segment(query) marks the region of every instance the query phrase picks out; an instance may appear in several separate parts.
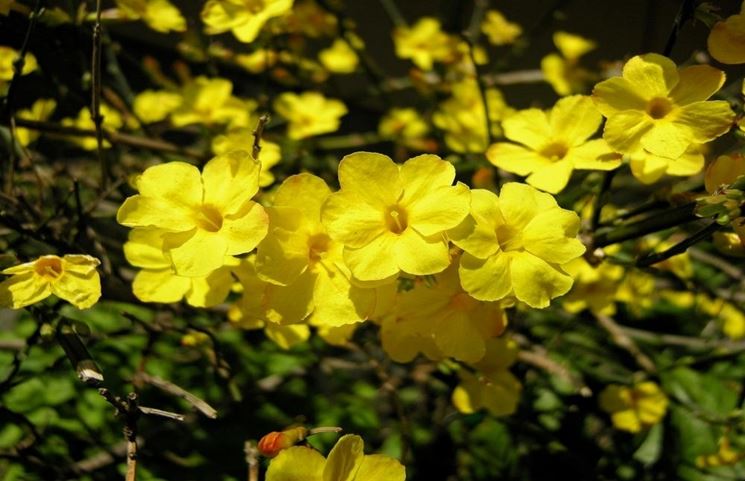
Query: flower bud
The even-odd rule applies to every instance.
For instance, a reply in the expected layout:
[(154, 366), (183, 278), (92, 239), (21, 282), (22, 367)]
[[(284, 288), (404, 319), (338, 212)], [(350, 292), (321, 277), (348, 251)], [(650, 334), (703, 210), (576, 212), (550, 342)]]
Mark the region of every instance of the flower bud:
[(267, 457), (274, 457), (282, 450), (290, 447), (305, 439), (309, 432), (307, 428), (301, 426), (293, 428), (280, 432), (272, 432), (262, 437), (258, 443), (258, 449), (261, 454)]
[(705, 174), (705, 187), (708, 193), (712, 193), (718, 189), (721, 185), (730, 185), (741, 175), (745, 174), (745, 156), (738, 154), (722, 155), (715, 159), (708, 167)]

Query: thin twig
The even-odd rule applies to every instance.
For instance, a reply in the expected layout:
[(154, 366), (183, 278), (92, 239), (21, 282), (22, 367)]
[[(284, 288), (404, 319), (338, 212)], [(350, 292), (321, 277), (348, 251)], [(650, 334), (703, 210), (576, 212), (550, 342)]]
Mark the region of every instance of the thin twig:
[(380, 0), (381, 5), (386, 12), (396, 28), (403, 28), (407, 26), (407, 23), (404, 17), (398, 8), (394, 0)]
[(264, 129), (266, 125), (267, 125), (271, 118), (270, 114), (264, 113), (259, 117), (258, 122), (253, 132), (254, 139), (253, 140), (252, 155), (255, 160), (259, 160), (261, 149), (261, 142)]
[(588, 397), (592, 396), (592, 390), (578, 377), (571, 372), (564, 366), (549, 357), (546, 350), (537, 346), (533, 346), (531, 350), (520, 350), (516, 356), (519, 361), (533, 366), (556, 376), (564, 380), (574, 387), (575, 391), (584, 397)]
[(217, 411), (206, 402), (170, 381), (161, 378), (156, 376), (150, 375), (145, 372), (141, 372), (136, 376), (143, 381), (167, 393), (183, 399), (206, 416), (212, 419), (217, 418)]
[(681, 5), (675, 17), (672, 29), (667, 40), (662, 54), (669, 57), (678, 38), (681, 29), (686, 22), (694, 16), (695, 8), (695, 2), (692, 0), (682, 0)]
[(648, 373), (655, 373), (657, 369), (653, 361), (647, 355), (642, 352), (630, 336), (609, 316), (602, 314), (597, 314), (596, 318), (600, 326), (602, 327), (610, 334), (613, 341), (617, 346), (627, 351), (634, 359), (638, 365)]
[(705, 239), (718, 230), (722, 228), (722, 226), (716, 222), (712, 222), (689, 237), (660, 253), (652, 254), (637, 260), (636, 265), (638, 267), (647, 267), (665, 260), (676, 255), (684, 253), (689, 247)]
[(244, 445), (244, 450), (246, 462), (248, 466), (248, 481), (258, 481), (259, 477), (259, 464), (258, 459), (259, 453), (258, 449), (256, 445), (253, 441), (246, 441)]
[(591, 220), (591, 224), (590, 226), (591, 232), (595, 232), (600, 224), (601, 212), (605, 202), (607, 194), (610, 189), (616, 170), (612, 170), (604, 173), (603, 179), (594, 203)]
[(137, 395), (134, 393), (130, 393), (125, 400), (113, 395), (105, 388), (100, 388), (99, 392), (111, 405), (115, 407), (117, 414), (124, 418), (123, 434), (127, 445), (126, 455), (127, 459), (127, 466), (126, 470), (125, 481), (136, 481), (137, 459), (137, 422), (141, 413), (140, 409), (137, 405)]
[(97, 154), (101, 171), (101, 190), (105, 190), (108, 182), (108, 167), (104, 156), (103, 145), (104, 136), (102, 126), (103, 122), (103, 118), (100, 112), (101, 88), (102, 88), (101, 73), (102, 29), (101, 22), (101, 0), (96, 0), (96, 19), (93, 31), (93, 40), (91, 70), (91, 118), (95, 127), (97, 146)]
[(745, 341), (733, 341), (725, 339), (710, 339), (653, 332), (625, 326), (619, 326), (626, 335), (641, 342), (658, 345), (663, 345), (678, 346), (698, 350), (722, 350), (730, 352), (738, 352), (745, 351)]

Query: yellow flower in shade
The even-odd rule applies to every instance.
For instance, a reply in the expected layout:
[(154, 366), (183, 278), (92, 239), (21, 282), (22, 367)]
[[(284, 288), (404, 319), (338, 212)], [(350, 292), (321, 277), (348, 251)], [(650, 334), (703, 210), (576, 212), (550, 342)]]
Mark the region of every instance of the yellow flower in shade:
[(725, 466), (733, 466), (737, 464), (745, 458), (745, 452), (736, 450), (732, 448), (729, 437), (724, 437), (720, 438), (717, 452), (710, 454), (697, 456), (695, 463), (698, 468), (711, 468)]
[(100, 263), (98, 259), (87, 255), (73, 255), (60, 256), (52, 255), (41, 256), (34, 261), (4, 269), (1, 273), (12, 276), (0, 283), (0, 307), (6, 308), (19, 309), (40, 301), (52, 294), (70, 303), (79, 309), (89, 308), (97, 302), (101, 294), (100, 278), (96, 268)]
[(704, 178), (706, 191), (709, 193), (713, 193), (722, 188), (725, 188), (736, 181), (738, 177), (745, 175), (745, 155), (736, 153), (734, 154), (720, 156), (710, 163), (706, 170)]
[(197, 307), (210, 307), (222, 303), (229, 293), (233, 282), (231, 267), (238, 265), (238, 260), (233, 258), (225, 258), (225, 265), (203, 277), (186, 277), (177, 275), (174, 271), (170, 260), (165, 254), (163, 248), (163, 231), (147, 229), (135, 229), (130, 232), (128, 241), (123, 246), (125, 257), (130, 264), (141, 269), (135, 276), (132, 287), (136, 297), (143, 302), (173, 303), (185, 298), (188, 304)]
[(317, 450), (303, 446), (295, 446), (282, 450), (271, 462), (266, 474), (266, 481), (404, 481), (406, 476), (404, 467), (395, 459), (382, 455), (364, 455), (364, 441), (358, 435), (346, 435), (341, 437), (331, 451), (326, 459)]
[(553, 197), (524, 184), (508, 183), (502, 187), (499, 198), (488, 190), (472, 189), (471, 215), (460, 225), (449, 233), (454, 243), (465, 251), (460, 260), (459, 273), (463, 289), (477, 299), (487, 301), (494, 301), (512, 296), (532, 307), (545, 308), (550, 304), (550, 300), (568, 292), (572, 285), (572, 278), (560, 267), (584, 253), (586, 247), (576, 238), (581, 222), (575, 212), (560, 208)]
[(297, 174), (286, 179), (275, 193), (273, 206), (268, 208), (270, 220), (270, 230), (267, 236), (259, 245), (257, 250), (256, 267), (259, 277), (272, 283), (284, 286), (302, 285), (312, 289), (313, 312), (309, 323), (317, 325), (338, 326), (367, 320), (374, 312), (377, 300), (376, 289), (356, 286), (351, 281), (351, 274), (342, 259), (343, 245), (331, 239), (321, 221), (321, 207), (331, 193), (324, 180), (311, 174)]
[(653, 154), (643, 149), (639, 151), (627, 155), (632, 174), (641, 182), (645, 184), (650, 184), (656, 182), (664, 175), (681, 176), (686, 177), (698, 174), (702, 169), (705, 163), (705, 158), (703, 152), (703, 146), (696, 144), (691, 144), (681, 156), (675, 159)]
[[(252, 128), (241, 127), (229, 130), (226, 134), (216, 136), (212, 142), (212, 150), (217, 156), (231, 151), (240, 150), (251, 150), (255, 139)], [(278, 144), (262, 139), (259, 160), (261, 164), (261, 170), (259, 180), (259, 186), (265, 187), (274, 183), (275, 178), (270, 169), (276, 165), (281, 161), (281, 150)]]
[(289, 121), (288, 136), (292, 139), (301, 139), (320, 134), (336, 131), (339, 127), (341, 117), (347, 113), (347, 109), (343, 102), (335, 99), (328, 99), (318, 92), (306, 92), (298, 94), (288, 92), (280, 95), (274, 102), (275, 111)]
[(386, 139), (390, 139), (412, 147), (423, 143), (423, 137), (429, 132), (429, 127), (427, 123), (415, 109), (411, 108), (393, 108), (386, 113), (381, 119), (378, 129), (380, 136)]
[(320, 6), (313, 0), (308, 1), (301, 1), (294, 5), (291, 11), (280, 19), (278, 19), (282, 25), (282, 29), (288, 33), (306, 36), (313, 38), (318, 38), (324, 36), (333, 36), (337, 31), (338, 20), (336, 16)]
[[(106, 104), (100, 104), (100, 113), (103, 118), (102, 127), (106, 130), (116, 131), (124, 126), (124, 120), (119, 112)], [(77, 118), (65, 118), (61, 120), (61, 124), (65, 126), (72, 126), (81, 129), (91, 130), (95, 129), (95, 125), (91, 117), (91, 113), (88, 108), (84, 108), (79, 111)], [(92, 151), (97, 149), (97, 140), (94, 136), (84, 137), (72, 137), (65, 137), (66, 140), (77, 145), (84, 150)], [(108, 148), (112, 145), (104, 138), (103, 147)]]
[(255, 247), (267, 233), (268, 219), (264, 208), (250, 199), (257, 193), (260, 164), (244, 151), (234, 151), (214, 158), (205, 165), (201, 174), (195, 166), (182, 162), (171, 162), (147, 168), (139, 177), (136, 184), (139, 194), (126, 199), (117, 214), (117, 222), (129, 227), (155, 228), (163, 232), (163, 250), (170, 258), (176, 273), (182, 276), (193, 277), (205, 276), (224, 265), (225, 257), (247, 253)]
[(457, 270), (458, 265), (454, 264), (432, 280), (417, 280), (413, 289), (400, 293), (394, 306), (392, 314), (384, 317), (381, 329), (382, 347), (392, 359), (398, 362), (410, 362), (420, 352), (431, 359), (438, 360), (450, 357), (469, 363), (477, 362), (485, 355), (488, 340), (502, 333), (507, 322), (506, 316), (498, 302), (485, 302), (476, 300), (465, 292), (460, 285)]
[(709, 52), (713, 58), (722, 63), (727, 64), (738, 64), (745, 63), (745, 1), (743, 1), (740, 13), (729, 17), (726, 20), (717, 22), (713, 27), (708, 37), (707, 44)]
[(582, 56), (596, 48), (595, 42), (577, 35), (559, 31), (554, 33), (553, 42), (561, 54), (552, 53), (541, 59), (541, 69), (547, 82), (551, 84), (558, 95), (562, 96), (584, 92), (588, 81), (592, 78), (592, 73), (580, 66), (579, 61)]
[(248, 54), (239, 54), (235, 55), (234, 59), (237, 64), (252, 73), (257, 74), (263, 72), (272, 67), (277, 63), (278, 55), (275, 50), (263, 49), (258, 49)]
[(482, 359), (473, 365), (477, 372), (473, 373), (461, 368), (458, 372), (461, 381), (452, 394), (452, 402), (458, 411), (465, 414), (471, 414), (481, 409), (485, 409), (494, 416), (502, 416), (514, 413), (518, 404), (522, 386), (518, 380), (508, 369), (516, 359), (518, 351), (516, 343), (510, 339), (500, 338), (488, 340), (486, 353)]
[(219, 78), (211, 79), (204, 77), (199, 77), (185, 86), (182, 95), (183, 100), (180, 106), (171, 114), (171, 119), (174, 126), (182, 126), (195, 123), (208, 125), (217, 124), (227, 124), (231, 127), (254, 127), (251, 123), (253, 113), (257, 106), (256, 102), (251, 100), (242, 100), (232, 95), (233, 84), (229, 80)]
[(734, 305), (719, 298), (713, 299), (703, 294), (699, 294), (695, 300), (696, 306), (699, 310), (712, 317), (719, 320), (723, 331), (726, 336), (732, 339), (739, 339), (745, 337), (745, 314)]
[(591, 170), (611, 170), (617, 168), (622, 162), (603, 139), (588, 140), (598, 129), (602, 121), (602, 117), (588, 96), (572, 96), (560, 99), (550, 111), (546, 112), (539, 109), (522, 110), (504, 120), (502, 124), (507, 138), (520, 144), (502, 142), (491, 145), (486, 154), (489, 161), (496, 166), (519, 175), (527, 176), (527, 183), (542, 190), (552, 193), (558, 193), (565, 188), (574, 169)]
[(734, 114), (727, 101), (706, 101), (724, 84), (725, 73), (707, 65), (697, 65), (678, 69), (673, 61), (663, 56), (655, 54), (646, 54), (633, 57), (623, 66), (623, 77), (615, 77), (598, 83), (593, 90), (593, 99), (601, 113), (607, 118), (603, 136), (610, 146), (618, 152), (633, 155), (643, 149), (654, 155), (678, 160), (692, 145), (706, 143), (726, 133), (734, 122)]
[(459, 224), (469, 212), (469, 189), (463, 184), (452, 185), (455, 178), (455, 169), (451, 164), (435, 155), (419, 155), (398, 166), (387, 156), (375, 153), (359, 152), (346, 156), (340, 163), (338, 173), (341, 190), (329, 196), (322, 210), (322, 219), (330, 237), (344, 245), (343, 257), (354, 277), (362, 281), (379, 281), (393, 278), (400, 272), (416, 275), (434, 274), (443, 271), (451, 263), (445, 231)]
[[(48, 120), (56, 108), (57, 104), (54, 99), (47, 99), (41, 98), (36, 100), (30, 109), (25, 109), (19, 110), (16, 114), (17, 118), (29, 120), (44, 121)], [(40, 134), (38, 131), (19, 127), (16, 130), (16, 137), (20, 145), (27, 146), (36, 140)]]
[(341, 74), (351, 73), (356, 70), (359, 60), (355, 50), (344, 40), (340, 39), (336, 39), (330, 48), (322, 50), (319, 54), (319, 60), (324, 67), (331, 72)]
[[(445, 132), (444, 136), (447, 146), (454, 151), (460, 153), (483, 153), (488, 146), (488, 138), (486, 128), (486, 116), (483, 100), (475, 79), (470, 78), (453, 85), (451, 97), (440, 103), (438, 110), (433, 115), (433, 123)], [(505, 102), (500, 91), (494, 88), (490, 88), (485, 91), (489, 114), (491, 132), (493, 136), (501, 136), (500, 121), (514, 112)]]
[[(18, 57), (19, 52), (7, 46), (0, 46), (0, 81), (8, 81), (12, 79), (14, 74), (14, 63)], [(26, 75), (36, 70), (38, 65), (36, 59), (33, 54), (27, 52), (21, 74), (22, 75)]]
[(170, 31), (183, 32), (186, 30), (186, 21), (177, 8), (167, 0), (115, 0), (118, 7), (126, 17), (134, 20), (141, 19), (150, 27), (154, 30), (165, 33)]
[(624, 431), (635, 433), (659, 423), (666, 414), (668, 398), (654, 382), (647, 381), (636, 384), (630, 387), (619, 385), (609, 385), (599, 394), (599, 402), (601, 409), (611, 414), (611, 419), (615, 428)]
[(616, 312), (615, 303), (615, 297), (625, 272), (622, 266), (604, 262), (596, 266), (592, 266), (583, 257), (578, 257), (561, 267), (575, 280), (571, 290), (562, 300), (562, 304), (569, 313), (577, 313), (587, 309), (593, 312), (612, 316)]
[(201, 17), (206, 26), (206, 33), (212, 35), (231, 31), (238, 40), (245, 43), (253, 42), (262, 28), (269, 19), (280, 16), (290, 11), (294, 0), (207, 0), (201, 12)]
[(482, 32), (486, 35), (490, 43), (497, 46), (512, 44), (522, 33), (522, 28), (518, 24), (508, 21), (501, 12), (494, 10), (487, 11), (481, 27)]
[(454, 42), (448, 34), (442, 31), (440, 21), (431, 17), (422, 17), (412, 27), (397, 27), (393, 33), (396, 56), (403, 59), (411, 59), (414, 64), (421, 69), (427, 71), (431, 70), (434, 62), (440, 62), (448, 60), (453, 56)]
[(151, 123), (163, 121), (180, 106), (183, 100), (181, 95), (177, 93), (164, 90), (157, 91), (151, 90), (146, 90), (136, 95), (133, 104), (133, 110), (138, 119), (145, 123)]

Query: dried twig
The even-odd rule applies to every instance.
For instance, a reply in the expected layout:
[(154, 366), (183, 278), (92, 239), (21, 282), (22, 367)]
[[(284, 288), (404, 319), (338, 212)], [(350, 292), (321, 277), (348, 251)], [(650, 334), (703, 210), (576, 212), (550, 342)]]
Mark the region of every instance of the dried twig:
[(253, 441), (246, 441), (244, 445), (244, 450), (246, 462), (248, 466), (248, 481), (258, 481), (259, 477), (259, 466), (258, 457), (259, 453), (258, 449), (256, 445)]
[(268, 113), (264, 113), (259, 117), (258, 122), (253, 132), (253, 137), (254, 135), (252, 150), (252, 155), (255, 160), (259, 160), (261, 149), (261, 143), (263, 132), (265, 127), (268, 123), (272, 117)]
[(136, 481), (137, 459), (137, 422), (141, 413), (137, 405), (137, 395), (134, 393), (130, 393), (125, 400), (113, 395), (105, 388), (100, 388), (99, 392), (111, 405), (115, 407), (117, 414), (123, 417), (124, 426), (123, 431), (125, 440), (127, 444), (126, 454), (127, 460), (127, 465), (125, 481)]
[(586, 385), (582, 379), (572, 373), (566, 367), (550, 358), (546, 350), (538, 346), (534, 346), (529, 350), (520, 350), (517, 355), (517, 359), (522, 362), (538, 368), (556, 376), (566, 381), (573, 386), (578, 393), (584, 397), (588, 397), (592, 396), (592, 390)]
[(655, 364), (647, 355), (642, 352), (630, 336), (609, 316), (602, 314), (597, 314), (596, 318), (599, 324), (610, 334), (613, 341), (617, 346), (627, 351), (634, 359), (638, 365), (648, 373), (655, 373), (657, 370)]
[(206, 416), (212, 419), (217, 418), (217, 411), (206, 402), (170, 381), (163, 379), (159, 377), (150, 375), (145, 372), (141, 372), (136, 376), (143, 381), (167, 393), (183, 399)]
[(97, 146), (97, 154), (101, 171), (101, 190), (105, 190), (108, 182), (108, 167), (104, 156), (103, 147), (103, 139), (104, 139), (102, 126), (103, 118), (100, 112), (101, 90), (102, 86), (101, 75), (102, 28), (101, 23), (101, 0), (96, 0), (96, 19), (93, 31), (93, 40), (91, 70), (91, 118), (95, 127)]

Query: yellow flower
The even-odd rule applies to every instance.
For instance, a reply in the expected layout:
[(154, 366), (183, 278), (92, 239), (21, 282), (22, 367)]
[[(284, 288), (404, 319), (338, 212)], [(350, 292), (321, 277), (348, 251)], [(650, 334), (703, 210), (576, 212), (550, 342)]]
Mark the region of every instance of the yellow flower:
[(186, 29), (186, 21), (177, 8), (167, 0), (116, 0), (116, 4), (125, 16), (134, 20), (141, 19), (154, 30), (165, 33), (171, 31), (184, 32)]
[(6, 308), (19, 309), (40, 301), (52, 294), (69, 302), (79, 309), (89, 308), (97, 302), (101, 294), (100, 276), (95, 268), (100, 264), (99, 260), (90, 256), (73, 254), (60, 257), (53, 255), (44, 255), (34, 261), (4, 269), (1, 273), (13, 276), (0, 283), (0, 307)]
[(583, 55), (596, 48), (595, 42), (573, 34), (559, 31), (554, 33), (553, 42), (561, 54), (552, 53), (541, 59), (541, 69), (546, 80), (561, 97), (575, 93), (582, 93), (585, 89), (587, 81), (591, 79), (592, 75), (589, 71), (579, 66), (579, 60)]
[(625, 272), (622, 266), (604, 262), (597, 266), (592, 266), (584, 258), (579, 257), (561, 267), (574, 279), (574, 284), (570, 292), (564, 297), (562, 302), (565, 309), (571, 313), (578, 313), (587, 308), (594, 313), (599, 313), (609, 315), (615, 314), (615, 297)]
[(171, 162), (147, 168), (137, 180), (138, 195), (127, 198), (117, 213), (117, 221), (125, 226), (154, 228), (163, 231), (163, 250), (170, 258), (176, 273), (182, 276), (195, 277), (205, 276), (224, 265), (225, 257), (250, 252), (267, 234), (268, 218), (262, 206), (250, 200), (257, 193), (260, 164), (244, 151), (234, 151), (214, 158), (205, 165), (202, 174), (195, 166), (181, 162)]
[(593, 98), (600, 112), (607, 118), (603, 136), (616, 151), (632, 155), (644, 149), (653, 155), (676, 159), (685, 153), (692, 144), (702, 144), (722, 135), (728, 131), (734, 119), (734, 114), (727, 101), (707, 101), (722, 85), (725, 79), (724, 72), (707, 65), (698, 65), (677, 69), (675, 63), (663, 56), (654, 53), (633, 57), (623, 66), (623, 76), (611, 78), (596, 85), (593, 91)]
[(375, 281), (393, 278), (401, 271), (416, 275), (434, 274), (443, 271), (450, 263), (447, 240), (444, 233), (461, 222), (468, 213), (469, 191), (464, 184), (451, 185), (456, 177), (453, 165), (434, 155), (421, 155), (408, 160), (400, 166), (383, 154), (359, 152), (347, 156), (341, 161), (338, 171), (340, 191), (330, 195), (323, 208), (322, 218), (330, 237), (344, 245), (343, 257), (354, 277), (363, 281)]
[[(30, 109), (24, 109), (20, 110), (15, 114), (18, 118), (23, 119), (41, 121), (46, 121), (53, 113), (57, 105), (55, 99), (47, 99), (41, 98), (36, 100)], [(16, 129), (16, 137), (20, 145), (27, 146), (36, 140), (40, 135), (38, 131), (20, 127)]]
[(545, 308), (550, 304), (550, 300), (569, 291), (573, 282), (571, 277), (560, 267), (585, 252), (585, 247), (576, 237), (580, 224), (579, 218), (575, 212), (560, 208), (553, 197), (524, 184), (508, 183), (502, 187), (499, 198), (488, 190), (472, 189), (471, 213), (462, 224), (449, 233), (453, 242), (465, 251), (460, 261), (459, 274), (464, 290), (477, 299), (487, 301), (495, 301), (511, 295), (532, 307)]
[(341, 74), (351, 73), (356, 70), (359, 60), (355, 50), (344, 40), (340, 39), (336, 39), (330, 48), (322, 50), (319, 54), (319, 59), (322, 65), (331, 72)]
[(725, 436), (720, 439), (718, 445), (718, 449), (716, 453), (705, 455), (698, 455), (695, 462), (697, 467), (702, 468), (707, 468), (725, 466), (733, 466), (737, 464), (745, 458), (745, 452), (739, 451), (732, 448), (729, 438)]
[(198, 77), (184, 87), (182, 95), (183, 100), (179, 108), (172, 113), (172, 122), (174, 126), (182, 126), (194, 123), (205, 124), (227, 124), (231, 127), (255, 127), (251, 124), (252, 114), (258, 105), (252, 100), (242, 100), (232, 95), (233, 83), (226, 79), (218, 78), (212, 79), (204, 77)]
[(222, 303), (229, 293), (233, 282), (231, 267), (239, 264), (236, 258), (225, 258), (225, 265), (203, 277), (186, 277), (177, 275), (174, 271), (170, 260), (163, 251), (163, 231), (147, 229), (135, 229), (130, 232), (128, 241), (123, 246), (125, 257), (130, 264), (141, 269), (135, 276), (132, 287), (136, 297), (144, 302), (173, 303), (185, 298), (189, 305), (197, 307), (210, 307)]
[(729, 17), (726, 20), (717, 22), (713, 27), (710, 33), (707, 41), (708, 49), (712, 57), (718, 61), (725, 64), (738, 64), (745, 63), (745, 1), (743, 1), (740, 13)]
[(292, 139), (301, 139), (320, 134), (336, 131), (339, 127), (341, 117), (347, 113), (347, 109), (343, 102), (335, 99), (328, 99), (318, 92), (306, 92), (298, 94), (288, 92), (280, 95), (274, 102), (275, 111), (289, 121), (288, 136)]
[(736, 181), (738, 177), (745, 175), (745, 155), (736, 153), (734, 154), (720, 156), (710, 163), (706, 170), (704, 178), (706, 191), (712, 194), (721, 188), (727, 187)]
[(381, 329), (382, 347), (395, 362), (409, 362), (420, 352), (434, 361), (449, 357), (466, 362), (473, 363), (484, 357), (488, 341), (502, 332), (507, 322), (506, 316), (498, 302), (485, 302), (479, 301), (468, 295), (461, 287), (457, 271), (457, 265), (454, 264), (431, 281), (417, 280), (413, 289), (401, 293), (396, 301), (392, 315), (384, 317)]
[(560, 99), (550, 111), (546, 112), (539, 109), (522, 110), (504, 120), (502, 124), (507, 138), (520, 144), (502, 142), (491, 145), (486, 154), (489, 161), (496, 166), (519, 175), (528, 175), (526, 182), (535, 187), (550, 193), (558, 193), (565, 188), (574, 169), (601, 170), (611, 170), (617, 168), (622, 162), (603, 139), (588, 140), (598, 129), (602, 121), (602, 117), (588, 96), (572, 96)]
[(364, 446), (363, 440), (358, 435), (345, 435), (340, 438), (326, 459), (317, 451), (309, 447), (301, 446), (295, 446), (283, 450), (271, 462), (266, 474), (266, 481), (405, 481), (405, 469), (397, 460), (383, 455), (365, 455), (363, 450)]
[(427, 71), (431, 70), (435, 61), (441, 62), (452, 58), (454, 43), (450, 36), (441, 30), (441, 25), (438, 19), (430, 17), (422, 17), (411, 27), (397, 27), (393, 33), (393, 37), (396, 55), (403, 59), (411, 59), (414, 64), (421, 69)]
[[(119, 111), (105, 104), (100, 104), (100, 113), (103, 118), (102, 128), (106, 130), (116, 131), (124, 126), (124, 121)], [(65, 126), (72, 126), (80, 129), (95, 130), (95, 125), (91, 117), (91, 111), (87, 108), (81, 108), (76, 119), (68, 118), (61, 119), (61, 124)], [(77, 145), (82, 149), (92, 151), (97, 149), (97, 139), (93, 136), (87, 137), (65, 137), (66, 140)], [(103, 148), (110, 148), (110, 143), (104, 139), (103, 144)]]
[(386, 139), (391, 139), (402, 143), (408, 146), (420, 145), (424, 136), (428, 133), (429, 127), (427, 123), (415, 109), (411, 108), (392, 108), (381, 118), (378, 130), (380, 136)]
[(708, 315), (719, 319), (722, 326), (722, 330), (726, 336), (732, 339), (739, 339), (745, 336), (745, 314), (732, 304), (720, 298), (712, 299), (702, 294), (696, 298), (698, 308)]
[(464, 369), (457, 371), (461, 381), (452, 394), (452, 402), (458, 411), (465, 414), (471, 414), (481, 409), (485, 409), (494, 416), (500, 416), (512, 414), (516, 410), (522, 388), (520, 382), (507, 370), (515, 361), (518, 351), (516, 343), (510, 339), (496, 338), (487, 341), (486, 353), (480, 361), (472, 365), (479, 373), (472, 373)]
[(290, 11), (294, 0), (207, 0), (201, 12), (201, 17), (206, 26), (205, 32), (211, 35), (231, 31), (238, 40), (245, 43), (253, 42), (266, 22), (271, 18), (280, 16)]
[[(486, 116), (483, 100), (475, 79), (469, 78), (453, 85), (451, 97), (440, 104), (438, 109), (433, 116), (433, 123), (439, 128), (445, 131), (445, 141), (449, 148), (458, 153), (483, 153), (488, 146), (488, 138), (486, 128)], [(498, 123), (514, 111), (506, 104), (500, 91), (494, 88), (490, 88), (485, 91), (491, 125), (491, 132), (494, 137), (502, 134)]]
[[(14, 74), (14, 68), (13, 64), (16, 60), (19, 54), (16, 50), (6, 46), (0, 46), (0, 81), (7, 81), (11, 80)], [(36, 70), (38, 65), (36, 59), (33, 54), (27, 53), (25, 57), (25, 61), (20, 75), (26, 75)]]
[(263, 72), (277, 63), (278, 55), (275, 50), (263, 49), (258, 49), (248, 54), (239, 54), (235, 55), (234, 59), (236, 63), (248, 71), (255, 74)]
[(699, 173), (702, 169), (705, 163), (705, 158), (703, 152), (703, 146), (696, 144), (691, 144), (681, 156), (675, 159), (653, 154), (643, 149), (632, 153), (627, 156), (632, 174), (641, 182), (645, 184), (650, 184), (655, 182), (665, 175), (681, 176), (688, 177)]
[(257, 248), (256, 267), (258, 274), (263, 280), (284, 286), (300, 285), (309, 287), (312, 291), (313, 303), (313, 313), (310, 322), (316, 325), (339, 326), (368, 319), (374, 312), (377, 300), (376, 289), (359, 287), (351, 283), (351, 274), (342, 259), (343, 245), (331, 239), (321, 221), (321, 207), (331, 193), (323, 179), (310, 174), (297, 174), (286, 179), (275, 193), (273, 206), (268, 208), (270, 219), (270, 232)]
[(636, 384), (631, 387), (619, 385), (608, 385), (600, 394), (599, 399), (600, 407), (611, 415), (612, 423), (617, 429), (635, 433), (659, 423), (665, 415), (668, 403), (668, 398), (654, 382), (647, 381)]
[(145, 90), (136, 95), (133, 104), (133, 110), (138, 119), (147, 124), (157, 122), (164, 120), (181, 105), (183, 100), (181, 95), (177, 93), (164, 90), (157, 91), (151, 90)]
[(522, 28), (518, 24), (510, 22), (506, 19), (502, 13), (496, 10), (488, 10), (481, 26), (482, 32), (486, 35), (490, 43), (494, 45), (507, 45), (513, 43), (522, 33)]
[[(216, 136), (212, 142), (212, 149), (214, 154), (219, 155), (236, 150), (249, 150), (253, 148), (254, 138), (253, 129), (242, 127), (229, 130), (226, 134)], [(281, 161), (281, 150), (278, 144), (262, 139), (259, 160), (261, 164), (261, 171), (259, 179), (259, 187), (265, 187), (271, 185), (276, 180), (270, 169)]]

